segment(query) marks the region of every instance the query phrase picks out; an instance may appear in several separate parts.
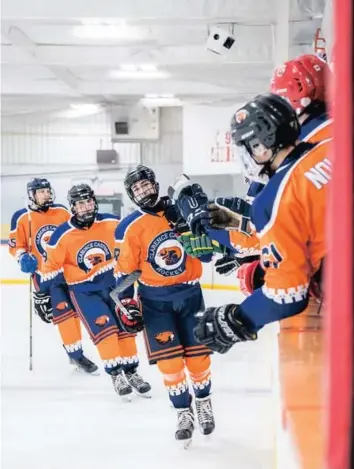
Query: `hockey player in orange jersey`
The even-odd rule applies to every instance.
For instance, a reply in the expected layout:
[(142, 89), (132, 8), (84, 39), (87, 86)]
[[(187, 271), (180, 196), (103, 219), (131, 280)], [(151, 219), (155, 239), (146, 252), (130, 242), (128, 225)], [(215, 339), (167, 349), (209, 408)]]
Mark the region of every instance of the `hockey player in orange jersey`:
[[(298, 314), (308, 306), (311, 280), (315, 277), (317, 282), (321, 282), (321, 271), (326, 252), (325, 239), (325, 213), (328, 184), (331, 178), (331, 165), (328, 159), (330, 139), (316, 144), (299, 141), (300, 127), (295, 111), (285, 100), (274, 94), (258, 96), (236, 112), (231, 123), (233, 139), (235, 143), (244, 154), (242, 161), (253, 167), (254, 176), (262, 176), (269, 179), (264, 188), (255, 199), (251, 211), (251, 219), (260, 241), (261, 258), (262, 286), (252, 291), (251, 295), (241, 304), (231, 304), (215, 308), (209, 308), (200, 317), (195, 333), (198, 340), (212, 349), (225, 354), (235, 342), (256, 339), (258, 330), (268, 323)], [(186, 195), (181, 193), (179, 205), (186, 207)], [(199, 206), (200, 212), (209, 210), (205, 204)], [(181, 210), (184, 217), (189, 215)], [(255, 269), (255, 276), (259, 269)], [(192, 204), (195, 210), (196, 203)]]
[(210, 369), (210, 350), (196, 342), (193, 336), (193, 329), (196, 324), (195, 313), (205, 307), (199, 281), (202, 271), (201, 261), (187, 255), (176, 238), (176, 233), (173, 229), (178, 217), (171, 200), (167, 197), (159, 197), (159, 185), (152, 170), (140, 164), (136, 169), (127, 174), (124, 182), (128, 196), (140, 208), (121, 221), (116, 231), (117, 262), (115, 270), (118, 285), (129, 273), (138, 269), (143, 271), (138, 283), (138, 300), (133, 299), (134, 292), (130, 289), (123, 292), (123, 299), (134, 308), (141, 306), (145, 327), (146, 345), (150, 364), (156, 364), (163, 376), (165, 385), (172, 403), (177, 412), (178, 427), (175, 436), (186, 444), (190, 442), (194, 429), (194, 414), (186, 371), (188, 370), (194, 390), (196, 412), (202, 433), (209, 434), (214, 430), (214, 419), (211, 405), (210, 390), (211, 386)]
[[(332, 137), (332, 124), (333, 120), (329, 118), (326, 105), (326, 85), (329, 80), (330, 71), (328, 65), (321, 59), (314, 55), (306, 54), (286, 62), (274, 71), (270, 86), (272, 92), (281, 96), (289, 102), (297, 114), (301, 128), (299, 139), (306, 142), (315, 143)], [(216, 262), (215, 266), (218, 273), (229, 275), (235, 271), (240, 282), (241, 290), (247, 295), (252, 293), (255, 270), (258, 265), (258, 238), (247, 229), (251, 211), (251, 203), (264, 186), (264, 178), (255, 176), (254, 169), (257, 174), (257, 167), (247, 161), (244, 164), (245, 177), (251, 182), (245, 200), (238, 198), (217, 198), (212, 205), (214, 209), (206, 223), (210, 223), (211, 227), (222, 228), (222, 226), (213, 223), (213, 212), (217, 213), (219, 207), (228, 209), (235, 212), (242, 220), (238, 229), (225, 232), (209, 229), (208, 234), (210, 238), (217, 241), (228, 249), (228, 254)], [(231, 220), (226, 218), (226, 223)], [(198, 255), (197, 251), (192, 255)], [(256, 285), (260, 284), (256, 280)]]
[(84, 356), (81, 343), (81, 328), (80, 321), (69, 298), (66, 282), (54, 282), (51, 289), (44, 290), (40, 284), (40, 275), (46, 256), (46, 247), (49, 240), (56, 227), (69, 219), (71, 215), (63, 205), (54, 204), (55, 195), (50, 183), (46, 178), (36, 178), (27, 183), (28, 207), (16, 211), (12, 218), (8, 244), (10, 252), (18, 262), (22, 271), (31, 274), (31, 280), (34, 286), (33, 299), (35, 312), (44, 322), (58, 325), (64, 348), (69, 355), (71, 363), (75, 364), (78, 369), (85, 372), (92, 373), (97, 370), (97, 366)]
[(137, 370), (139, 364), (135, 340), (136, 334), (131, 331), (123, 330), (122, 325), (118, 320), (115, 310), (115, 305), (110, 296), (110, 292), (115, 283), (113, 275), (114, 259), (114, 233), (119, 221), (118, 217), (110, 214), (98, 214), (98, 206), (94, 192), (88, 184), (81, 184), (72, 187), (67, 195), (72, 214), (70, 220), (59, 226), (53, 233), (47, 246), (47, 259), (43, 267), (42, 285), (50, 284), (62, 275), (68, 285), (71, 300), (99, 353), (107, 373), (111, 376), (115, 391), (125, 400), (129, 400), (133, 390), (138, 394), (145, 397), (150, 397), (150, 385), (142, 379)]

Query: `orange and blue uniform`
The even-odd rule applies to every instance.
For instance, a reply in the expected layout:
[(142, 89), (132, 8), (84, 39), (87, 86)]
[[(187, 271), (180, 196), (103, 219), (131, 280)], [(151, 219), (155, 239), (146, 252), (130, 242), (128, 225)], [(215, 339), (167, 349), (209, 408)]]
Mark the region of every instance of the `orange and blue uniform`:
[[(259, 240), (255, 232), (247, 233), (243, 231), (234, 230), (230, 231), (214, 230), (208, 230), (209, 237), (216, 240), (221, 244), (229, 248), (231, 252), (239, 258), (243, 258), (251, 256), (259, 256), (260, 252), (259, 247)], [(305, 122), (301, 125), (301, 130), (299, 140), (311, 143), (317, 143), (332, 137), (332, 129), (333, 119), (329, 118), (328, 114), (324, 112), (319, 114), (317, 113), (308, 117)], [(263, 189), (265, 185), (258, 182), (251, 182), (246, 195), (246, 199), (251, 205), (255, 198)]]
[(114, 257), (114, 232), (120, 220), (115, 216), (108, 214), (97, 214), (95, 221), (89, 228), (83, 228), (77, 225), (74, 218), (59, 226), (52, 235), (47, 246), (47, 259), (43, 267), (42, 278), (42, 285), (49, 284), (62, 275), (68, 286), (71, 300), (75, 307), (93, 342), (97, 347), (107, 373), (111, 373), (121, 369), (128, 371), (138, 366), (138, 360), (134, 334), (128, 334), (120, 329), (115, 313), (115, 305), (109, 294), (115, 282), (113, 277)]
[[(32, 276), (34, 287), (37, 292), (43, 292), (49, 288), (44, 289), (40, 282), (40, 274), (43, 270), (43, 266), (46, 258), (46, 249), (51, 236), (58, 226), (70, 219), (70, 215), (65, 206), (58, 204), (54, 204), (45, 211), (33, 210), (29, 207), (16, 211), (12, 218), (9, 237), (9, 252), (18, 260), (23, 253), (30, 253), (37, 259), (38, 265), (37, 269)], [(69, 297), (67, 286), (63, 279), (59, 279), (50, 286), (50, 293), (53, 310), (53, 324), (57, 325), (62, 339), (63, 344), (69, 356), (76, 359), (81, 357), (82, 353), (82, 338), (80, 321)]]
[(265, 271), (264, 285), (252, 293), (240, 306), (242, 313), (250, 319), (256, 330), (266, 324), (300, 313), (307, 307), (309, 296), (309, 285), (311, 278), (320, 268), (326, 254), (325, 237), (325, 218), (328, 184), (331, 179), (331, 164), (328, 158), (330, 139), (314, 144), (302, 142), (288, 155), (267, 184), (253, 202), (251, 217), (259, 239), (261, 255), (261, 263)]
[[(138, 293), (140, 298), (145, 326), (145, 339), (150, 364), (157, 364), (162, 373), (169, 396), (175, 408), (187, 408), (190, 404), (190, 397), (185, 370), (185, 366), (188, 368), (196, 397), (205, 397), (209, 395), (211, 386), (210, 373), (210, 351), (204, 346), (196, 342), (192, 331), (196, 324), (195, 313), (204, 309), (204, 302), (199, 282), (202, 272), (201, 260), (186, 255), (163, 212), (154, 213), (147, 210), (137, 210), (121, 221), (115, 232), (117, 262), (115, 268), (115, 275), (118, 285), (125, 276), (138, 269), (142, 271), (138, 284)], [(124, 297), (133, 296), (130, 290), (123, 292)]]

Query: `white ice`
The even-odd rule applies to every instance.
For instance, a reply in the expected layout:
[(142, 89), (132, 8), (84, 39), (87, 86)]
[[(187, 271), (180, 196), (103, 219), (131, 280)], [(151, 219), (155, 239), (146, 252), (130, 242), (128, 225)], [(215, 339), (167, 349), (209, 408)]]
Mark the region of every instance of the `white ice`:
[[(34, 341), (34, 371), (28, 371), (28, 286), (2, 285), (2, 330), (2, 469), (150, 469), (155, 468), (184, 469), (269, 469), (275, 467), (276, 399), (274, 395), (274, 351), (275, 333), (271, 327), (265, 329), (257, 342), (238, 345), (227, 355), (213, 355), (213, 403), (217, 430), (209, 437), (203, 437), (197, 430), (193, 443), (187, 451), (181, 448), (174, 439), (176, 419), (174, 411), (170, 406), (157, 369), (147, 365), (143, 343), (139, 340), (142, 374), (152, 383), (152, 400), (135, 397), (131, 403), (122, 403), (114, 391), (109, 377), (104, 373), (95, 348), (85, 335), (84, 348), (87, 355), (101, 366), (100, 377), (89, 376), (73, 371), (61, 346), (57, 330), (34, 317), (33, 337)], [(223, 292), (205, 291), (207, 304), (221, 304), (237, 300), (236, 292)]]

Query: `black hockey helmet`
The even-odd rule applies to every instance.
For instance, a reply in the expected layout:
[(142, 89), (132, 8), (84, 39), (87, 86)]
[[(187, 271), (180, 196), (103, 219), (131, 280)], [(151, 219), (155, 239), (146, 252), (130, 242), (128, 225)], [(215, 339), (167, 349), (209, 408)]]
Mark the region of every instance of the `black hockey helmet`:
[[(138, 165), (135, 169), (129, 172), (126, 176), (124, 180), (124, 185), (127, 193), (130, 199), (137, 205), (142, 208), (150, 208), (155, 206), (158, 200), (159, 196), (159, 184), (156, 180), (155, 172), (150, 168), (146, 166), (142, 165)], [(134, 195), (133, 186), (138, 182), (148, 181), (145, 188), (143, 182), (140, 188), (140, 193), (135, 193)]]
[[(82, 225), (88, 226), (92, 224), (95, 219), (98, 212), (98, 205), (96, 197), (94, 192), (91, 187), (87, 184), (78, 184), (80, 185), (75, 185), (69, 190), (67, 198), (70, 206), (71, 211), (75, 219)], [(86, 201), (91, 201), (91, 199), (94, 203), (94, 207), (90, 210), (82, 210), (77, 206), (77, 202)]]
[[(34, 178), (27, 183), (27, 193), (29, 201), (39, 210), (43, 211), (47, 211), (49, 207), (53, 206), (55, 198), (55, 193), (52, 187), (50, 182), (45, 178)], [(50, 193), (50, 197), (46, 201), (41, 204), (38, 201), (36, 197), (36, 192), (41, 189), (49, 189)]]
[[(259, 174), (266, 172), (270, 169), (271, 164), (280, 149), (294, 145), (300, 134), (300, 125), (294, 110), (286, 100), (276, 94), (269, 93), (258, 96), (246, 104), (233, 115), (231, 122), (231, 131), (233, 142), (239, 147), (246, 150), (248, 156), (241, 151), (240, 154), (245, 170), (245, 175), (251, 179), (257, 179), (252, 174), (248, 174), (251, 166), (252, 171)], [(253, 156), (259, 146), (271, 151), (269, 159), (261, 163), (257, 162)], [(258, 170), (254, 167), (258, 164)], [(251, 157), (252, 161), (248, 158)]]

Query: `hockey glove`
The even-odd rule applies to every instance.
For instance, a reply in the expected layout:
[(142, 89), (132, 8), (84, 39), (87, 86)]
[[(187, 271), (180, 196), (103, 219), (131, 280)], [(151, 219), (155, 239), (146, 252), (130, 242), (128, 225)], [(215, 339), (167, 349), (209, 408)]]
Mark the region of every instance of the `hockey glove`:
[(223, 258), (217, 260), (215, 264), (216, 272), (219, 274), (227, 276), (234, 272), (240, 265), (236, 257), (226, 254), (222, 257)]
[(182, 245), (186, 253), (191, 256), (198, 258), (206, 255), (223, 252), (222, 246), (221, 248), (219, 244), (214, 244), (206, 235), (196, 236), (189, 232), (181, 235), (176, 238)]
[(33, 292), (34, 311), (43, 321), (47, 323), (51, 323), (53, 318), (53, 311), (50, 294), (45, 293)]
[(188, 225), (185, 220), (181, 217), (179, 217), (173, 229), (177, 236), (179, 236), (185, 233), (190, 233), (190, 229)]
[(210, 224), (213, 228), (224, 229), (228, 228), (231, 229), (237, 229), (240, 231), (247, 233), (249, 232), (248, 223), (250, 220), (250, 215), (251, 205), (242, 199), (237, 197), (233, 198), (225, 198), (219, 197), (215, 199), (214, 203), (207, 205), (210, 213)]
[(240, 309), (239, 305), (230, 304), (222, 306), (207, 308), (206, 312), (198, 313), (197, 316), (198, 325), (194, 328), (194, 335), (197, 341), (212, 350), (222, 354), (227, 353), (233, 345), (237, 342), (252, 340), (257, 340), (257, 333), (252, 330), (253, 328), (247, 319), (243, 318)]
[(144, 323), (140, 306), (140, 302), (138, 302), (132, 298), (126, 298), (121, 300), (122, 308), (116, 307), (116, 312), (120, 326), (125, 332), (132, 333), (136, 333), (142, 331), (144, 328)]
[(192, 233), (198, 236), (205, 233), (205, 228), (209, 223), (209, 212), (207, 209), (208, 200), (207, 196), (203, 191), (200, 185), (196, 184), (183, 188), (178, 197), (177, 204), (182, 216), (186, 221)]
[(18, 262), (20, 266), (22, 272), (27, 273), (33, 273), (37, 270), (38, 263), (37, 259), (32, 255), (28, 253), (23, 253), (19, 258)]
[(265, 272), (261, 266), (259, 260), (248, 263), (242, 264), (236, 272), (236, 277), (239, 279), (241, 292), (247, 296), (253, 293), (254, 290), (263, 286), (264, 282), (264, 278)]

